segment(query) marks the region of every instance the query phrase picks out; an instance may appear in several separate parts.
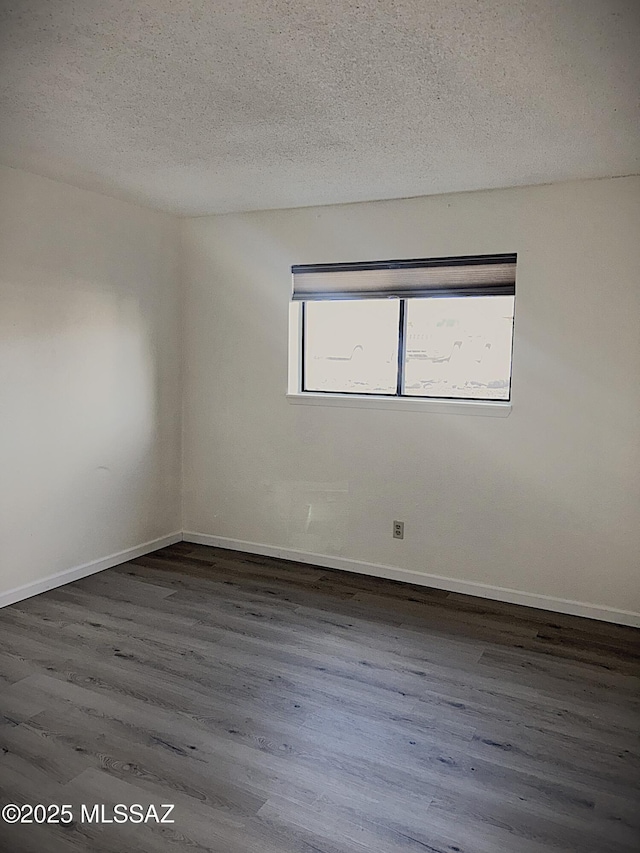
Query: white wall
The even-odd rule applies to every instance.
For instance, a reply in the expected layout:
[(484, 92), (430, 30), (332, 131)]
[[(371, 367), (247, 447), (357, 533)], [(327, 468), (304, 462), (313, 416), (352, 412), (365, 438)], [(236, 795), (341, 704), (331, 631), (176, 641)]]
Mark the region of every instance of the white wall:
[(0, 594), (180, 530), (180, 351), (179, 224), (174, 218), (15, 170), (1, 168), (0, 183)]
[[(540, 596), (581, 601), (604, 610), (640, 613), (637, 554), (640, 550), (640, 239), (640, 178), (630, 178), (366, 204), (222, 216), (183, 221), (11, 169), (0, 169), (0, 594), (181, 530), (265, 548), (319, 555), (328, 564), (351, 560), (446, 578), (449, 586), (468, 582)], [(286, 402), (288, 307), (291, 263), (465, 254), (518, 251), (518, 268), (512, 414), (506, 419), (425, 413), (296, 406)], [(180, 226), (183, 231), (185, 301), (184, 454), (184, 516), (180, 518), (181, 364)], [(391, 539), (391, 520), (405, 520), (405, 540)]]
[[(640, 238), (640, 179), (625, 178), (374, 203), (200, 218), (183, 223), (186, 272), (184, 440), (184, 530), (280, 548), (355, 560), (639, 613), (638, 554), (640, 550)], [(507, 419), (290, 405), (285, 398), (287, 379), (287, 322), (291, 264), (517, 251), (518, 257), (512, 413)], [(405, 520), (405, 540), (392, 540), (391, 520)]]

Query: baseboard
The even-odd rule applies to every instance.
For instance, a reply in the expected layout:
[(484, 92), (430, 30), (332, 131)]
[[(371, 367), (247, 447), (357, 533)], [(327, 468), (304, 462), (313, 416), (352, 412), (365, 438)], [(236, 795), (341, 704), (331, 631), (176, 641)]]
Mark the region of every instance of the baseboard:
[(425, 586), (556, 612), (640, 628), (640, 613), (564, 599), (469, 581), (461, 580), (389, 566), (340, 557), (323, 555), (188, 531), (183, 531), (183, 541), (284, 559)]
[(168, 535), (18, 587), (0, 594), (0, 608), (131, 560), (172, 544), (182, 541), (273, 557), (430, 587), (556, 612), (640, 628), (640, 613), (505, 588), (362, 561), (295, 550), (189, 531), (178, 531)]
[(39, 594), (87, 576), (104, 570), (144, 555), (161, 548), (182, 541), (182, 532), (176, 532), (166, 536), (158, 538), (94, 561), (48, 576), (44, 578), (7, 591), (0, 594), (0, 608)]

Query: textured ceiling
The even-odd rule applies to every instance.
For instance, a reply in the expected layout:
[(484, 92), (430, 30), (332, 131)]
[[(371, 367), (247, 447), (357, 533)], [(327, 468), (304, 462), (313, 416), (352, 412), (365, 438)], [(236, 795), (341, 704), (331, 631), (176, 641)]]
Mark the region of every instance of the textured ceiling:
[(355, 201), (640, 172), (640, 0), (177, 0), (0, 0), (0, 162), (168, 211), (189, 214)]

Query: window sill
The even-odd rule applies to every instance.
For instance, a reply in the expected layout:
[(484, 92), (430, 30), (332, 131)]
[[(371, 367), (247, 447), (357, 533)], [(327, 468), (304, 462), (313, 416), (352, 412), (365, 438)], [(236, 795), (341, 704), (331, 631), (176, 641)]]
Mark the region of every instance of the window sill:
[(427, 412), (443, 414), (456, 414), (505, 418), (509, 416), (513, 405), (509, 402), (501, 401), (488, 401), (412, 398), (404, 397), (400, 398), (369, 395), (351, 395), (323, 393), (299, 392), (301, 393), (287, 393), (287, 401), (292, 404), (352, 408), (364, 408), (385, 409), (398, 411)]

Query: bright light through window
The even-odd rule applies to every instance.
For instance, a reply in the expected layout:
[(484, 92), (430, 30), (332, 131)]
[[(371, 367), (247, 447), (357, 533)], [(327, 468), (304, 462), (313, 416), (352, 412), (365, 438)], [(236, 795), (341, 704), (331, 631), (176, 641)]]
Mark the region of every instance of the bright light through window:
[(406, 326), (404, 386), (403, 393), (407, 395), (450, 398), (508, 400), (510, 396), (511, 357), (514, 304), (514, 296), (447, 297), (406, 299)]
[(304, 304), (304, 390), (328, 392), (370, 394), (395, 394), (397, 389), (398, 359), (399, 299), (368, 299), (364, 300), (312, 301)]

